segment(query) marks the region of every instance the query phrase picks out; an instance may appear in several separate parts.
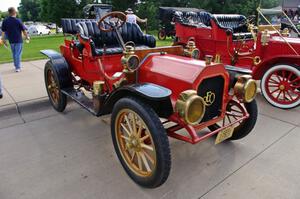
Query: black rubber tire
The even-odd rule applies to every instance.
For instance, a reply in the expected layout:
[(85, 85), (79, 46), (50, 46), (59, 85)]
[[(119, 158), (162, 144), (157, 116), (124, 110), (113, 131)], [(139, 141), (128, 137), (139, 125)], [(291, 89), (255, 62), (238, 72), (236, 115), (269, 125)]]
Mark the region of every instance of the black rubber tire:
[[(54, 109), (59, 112), (63, 112), (65, 110), (67, 103), (67, 96), (61, 92), (61, 87), (57, 72), (56, 71), (51, 61), (48, 61), (45, 66), (44, 71), (45, 84), (47, 92), (49, 99), (50, 102)], [(54, 78), (59, 89), (59, 102), (57, 103), (54, 102), (49, 92), (47, 82), (47, 72), (50, 70), (52, 70), (54, 75)]]
[[(159, 118), (152, 108), (147, 104), (136, 98), (131, 97), (127, 97), (119, 100), (114, 106), (111, 118), (111, 132), (113, 144), (117, 155), (122, 165), (126, 172), (133, 181), (139, 185), (146, 188), (154, 188), (158, 187), (164, 183), (167, 179), (169, 175), (171, 167), (171, 157), (169, 143), (167, 135), (165, 130)], [(149, 130), (153, 139), (154, 144), (156, 149), (156, 156), (157, 160), (156, 167), (151, 176), (147, 177), (141, 177), (137, 175), (128, 167), (119, 150), (119, 149), (115, 134), (115, 126), (116, 118), (120, 110), (127, 108), (135, 112), (143, 119)]]
[[(236, 127), (233, 133), (233, 136), (227, 140), (238, 140), (243, 138), (247, 136), (253, 129), (256, 123), (258, 115), (258, 109), (256, 100), (253, 100), (252, 102), (244, 104), (246, 109), (249, 114), (249, 118), (248, 118), (241, 123), (238, 127)], [(216, 124), (208, 127), (211, 131), (214, 131), (220, 127)]]
[(161, 40), (166, 40), (167, 34), (166, 36), (166, 31), (164, 29), (160, 29), (158, 33), (158, 39)]

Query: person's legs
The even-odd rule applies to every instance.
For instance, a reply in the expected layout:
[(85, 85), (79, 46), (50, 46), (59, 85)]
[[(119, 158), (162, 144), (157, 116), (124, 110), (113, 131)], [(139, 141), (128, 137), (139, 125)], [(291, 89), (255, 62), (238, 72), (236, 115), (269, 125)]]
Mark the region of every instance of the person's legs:
[(20, 69), (21, 67), (21, 59), (23, 47), (23, 43), (16, 43), (15, 50), (15, 54), (16, 52), (15, 56), (16, 64), (15, 62), (16, 66), (15, 64), (16, 69)]
[(15, 56), (16, 52), (15, 54), (15, 48), (16, 44), (15, 43), (11, 43), (10, 46), (11, 46), (12, 56), (14, 64), (15, 70), (16, 68), (16, 60)]
[(19, 70), (20, 70), (21, 64), (21, 58), (23, 46), (23, 43), (12, 43), (11, 45), (10, 43), (12, 52), (14, 63), (14, 64), (16, 71)]

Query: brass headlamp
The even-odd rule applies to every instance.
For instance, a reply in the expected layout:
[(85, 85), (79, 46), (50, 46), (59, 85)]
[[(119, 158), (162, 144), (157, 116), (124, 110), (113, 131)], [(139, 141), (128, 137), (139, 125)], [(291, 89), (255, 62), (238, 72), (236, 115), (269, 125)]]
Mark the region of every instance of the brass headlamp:
[(191, 41), (188, 41), (186, 48), (185, 50), (184, 48), (184, 56), (189, 57), (196, 59), (199, 59), (200, 57), (200, 52), (198, 48), (196, 46), (194, 41), (190, 40)]
[(127, 73), (130, 72), (134, 72), (138, 68), (140, 61), (138, 56), (136, 55), (135, 54), (135, 48), (132, 46), (129, 45), (125, 46), (125, 49), (123, 53), (124, 54), (122, 58), (121, 57), (121, 62), (124, 68), (123, 72)]
[(196, 125), (200, 123), (204, 116), (206, 109), (205, 101), (202, 97), (198, 96), (196, 91), (194, 90), (188, 90), (181, 93), (178, 100), (177, 101), (175, 106), (175, 110), (179, 115), (186, 123), (192, 125)]
[(252, 102), (255, 98), (257, 93), (258, 87), (256, 81), (249, 75), (241, 75), (243, 76), (239, 76), (237, 82), (234, 87), (234, 93), (237, 98), (242, 102), (248, 103)]

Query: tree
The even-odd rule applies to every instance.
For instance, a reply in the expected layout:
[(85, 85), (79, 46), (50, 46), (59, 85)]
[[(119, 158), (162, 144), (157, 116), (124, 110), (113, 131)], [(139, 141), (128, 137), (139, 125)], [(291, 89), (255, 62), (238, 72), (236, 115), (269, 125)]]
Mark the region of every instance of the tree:
[(21, 0), (20, 5), (18, 8), (20, 16), (23, 21), (36, 21), (40, 20), (40, 13), (41, 9), (40, 5), (40, 0)]
[(61, 25), (61, 18), (83, 18), (83, 8), (86, 4), (91, 3), (94, 1), (92, 0), (58, 0), (60, 1), (54, 0), (41, 0), (41, 18), (45, 21), (50, 22), (54, 22), (59, 25)]
[(135, 6), (138, 1), (136, 0), (112, 0), (112, 5), (114, 10), (123, 11), (123, 12), (128, 8), (135, 8)]

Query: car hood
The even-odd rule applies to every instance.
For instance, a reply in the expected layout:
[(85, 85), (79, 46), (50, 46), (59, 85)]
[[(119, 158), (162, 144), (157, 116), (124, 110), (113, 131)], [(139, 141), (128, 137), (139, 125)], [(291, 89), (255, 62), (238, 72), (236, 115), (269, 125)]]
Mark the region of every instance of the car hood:
[(176, 99), (180, 93), (186, 90), (192, 89), (197, 90), (200, 83), (204, 78), (212, 77), (218, 75), (222, 75), (225, 79), (229, 78), (228, 74), (226, 70), (222, 64), (214, 64), (207, 66), (204, 61), (197, 60), (190, 58), (180, 56), (170, 55), (153, 55), (148, 58), (143, 64), (140, 69), (139, 76), (139, 82), (148, 82), (156, 84), (170, 89), (173, 93), (173, 98)]

